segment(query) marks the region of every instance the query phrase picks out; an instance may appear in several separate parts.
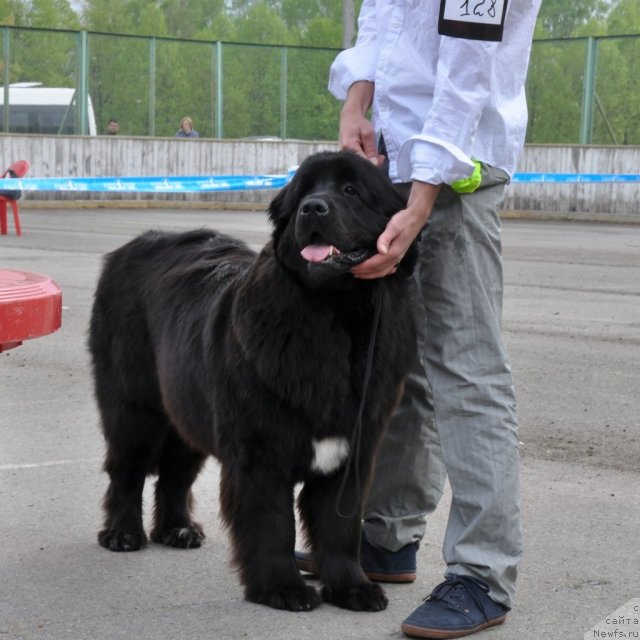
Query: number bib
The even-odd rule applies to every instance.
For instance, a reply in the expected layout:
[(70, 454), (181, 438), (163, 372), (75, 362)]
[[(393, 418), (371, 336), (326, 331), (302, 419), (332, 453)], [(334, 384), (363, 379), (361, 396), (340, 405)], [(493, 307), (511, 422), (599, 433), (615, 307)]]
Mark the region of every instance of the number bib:
[(442, 35), (459, 38), (488, 41), (501, 41), (502, 37), (507, 6), (507, 0), (441, 0), (438, 28), (438, 32)]

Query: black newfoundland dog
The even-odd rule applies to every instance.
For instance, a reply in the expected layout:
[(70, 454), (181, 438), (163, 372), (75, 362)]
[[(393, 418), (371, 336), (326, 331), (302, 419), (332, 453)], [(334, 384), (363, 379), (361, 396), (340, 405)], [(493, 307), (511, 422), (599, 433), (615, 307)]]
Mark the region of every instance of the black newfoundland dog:
[(214, 455), (221, 462), (221, 509), (232, 536), (235, 559), (247, 600), (294, 611), (309, 610), (321, 603), (320, 595), (300, 575), (294, 563), (295, 524), (294, 486), (303, 483), (298, 502), (300, 517), (321, 573), (323, 600), (348, 609), (372, 611), (386, 608), (384, 591), (366, 578), (358, 563), (362, 505), (378, 442), (396, 403), (415, 352), (414, 333), (406, 287), (415, 255), (409, 252), (395, 275), (373, 281), (357, 280), (348, 270), (375, 252), (376, 241), (391, 216), (405, 205), (386, 177), (368, 161), (348, 153), (321, 153), (309, 157), (270, 205), (269, 215), (274, 227), (271, 241), (257, 255), (239, 240), (205, 229), (183, 233), (147, 232), (107, 256), (95, 296), (89, 338), (97, 396), (107, 448), (105, 466), (111, 481), (104, 500), (105, 524), (98, 537), (100, 544), (113, 551), (136, 551), (146, 543), (142, 517), (142, 493), (146, 475), (158, 473), (152, 541), (186, 549), (200, 546), (205, 534), (191, 516), (191, 487), (208, 455)]

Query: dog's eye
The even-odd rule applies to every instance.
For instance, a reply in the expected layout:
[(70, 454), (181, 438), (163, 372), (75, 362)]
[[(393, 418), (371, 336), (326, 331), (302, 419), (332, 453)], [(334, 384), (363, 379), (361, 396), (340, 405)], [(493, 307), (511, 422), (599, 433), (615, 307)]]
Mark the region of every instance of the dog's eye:
[(356, 190), (350, 185), (346, 185), (344, 188), (344, 192), (349, 195), (354, 195), (356, 194)]

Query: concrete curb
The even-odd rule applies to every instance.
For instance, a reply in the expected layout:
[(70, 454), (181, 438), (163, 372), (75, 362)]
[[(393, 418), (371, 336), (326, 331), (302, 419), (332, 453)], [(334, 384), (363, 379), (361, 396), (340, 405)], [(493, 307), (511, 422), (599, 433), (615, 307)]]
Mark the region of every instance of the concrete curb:
[(26, 209), (50, 210), (55, 209), (137, 209), (175, 209), (229, 211), (266, 211), (269, 202), (254, 202), (200, 201), (168, 200), (25, 200), (20, 202), (20, 207)]
[(640, 224), (640, 214), (616, 214), (604, 212), (578, 212), (556, 211), (511, 210), (501, 210), (499, 216), (503, 219), (514, 219), (548, 221), (569, 221), (624, 224)]

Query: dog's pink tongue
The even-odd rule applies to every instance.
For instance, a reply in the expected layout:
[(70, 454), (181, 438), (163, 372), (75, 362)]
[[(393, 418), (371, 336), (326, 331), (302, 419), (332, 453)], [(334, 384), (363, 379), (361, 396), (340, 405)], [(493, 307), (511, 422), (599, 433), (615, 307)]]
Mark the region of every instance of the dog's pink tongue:
[(330, 255), (331, 249), (331, 245), (307, 245), (301, 252), (302, 257), (306, 260), (310, 262), (322, 262), (326, 257)]

